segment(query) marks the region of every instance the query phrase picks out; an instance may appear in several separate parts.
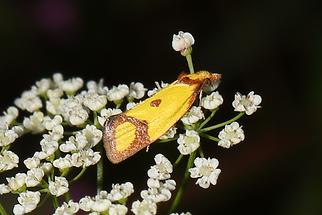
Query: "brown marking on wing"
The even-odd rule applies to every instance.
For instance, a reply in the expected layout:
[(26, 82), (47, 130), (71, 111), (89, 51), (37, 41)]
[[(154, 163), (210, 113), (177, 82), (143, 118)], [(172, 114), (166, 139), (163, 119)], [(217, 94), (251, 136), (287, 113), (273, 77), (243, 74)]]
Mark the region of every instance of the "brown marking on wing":
[(160, 105), (161, 101), (161, 99), (158, 99), (151, 101), (150, 104), (151, 107), (158, 107)]
[[(115, 164), (120, 162), (131, 156), (151, 143), (150, 138), (148, 134), (148, 126), (146, 122), (126, 115), (123, 113), (117, 115), (111, 116), (107, 121), (104, 126), (103, 139), (104, 147), (108, 158), (111, 162)], [(117, 151), (116, 146), (117, 143), (115, 137), (115, 131), (117, 127), (121, 124), (126, 123), (124, 122), (128, 122), (134, 125), (136, 129), (135, 134), (135, 138), (128, 148), (122, 151)]]

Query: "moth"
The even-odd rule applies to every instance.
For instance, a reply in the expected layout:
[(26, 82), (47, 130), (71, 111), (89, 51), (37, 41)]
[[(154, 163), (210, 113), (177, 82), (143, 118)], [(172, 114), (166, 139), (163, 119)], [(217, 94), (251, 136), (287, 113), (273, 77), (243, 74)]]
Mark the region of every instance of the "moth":
[(212, 73), (205, 71), (200, 71), (195, 73), (189, 74), (182, 73), (177, 80), (173, 82), (166, 87), (162, 89), (133, 108), (125, 112), (109, 117), (104, 125), (103, 140), (104, 146), (108, 159), (115, 164), (120, 162), (128, 158), (157, 140), (161, 136), (167, 132), (191, 107), (197, 97), (205, 86), (214, 84), (220, 80), (222, 74)]

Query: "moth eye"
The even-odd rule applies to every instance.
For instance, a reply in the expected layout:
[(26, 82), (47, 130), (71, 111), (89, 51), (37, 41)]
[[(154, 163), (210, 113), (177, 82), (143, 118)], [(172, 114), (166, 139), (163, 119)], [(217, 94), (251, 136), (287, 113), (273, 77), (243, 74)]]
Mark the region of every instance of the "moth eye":
[(152, 101), (151, 100), (150, 106), (153, 107), (158, 107), (161, 103), (161, 99), (156, 99)]

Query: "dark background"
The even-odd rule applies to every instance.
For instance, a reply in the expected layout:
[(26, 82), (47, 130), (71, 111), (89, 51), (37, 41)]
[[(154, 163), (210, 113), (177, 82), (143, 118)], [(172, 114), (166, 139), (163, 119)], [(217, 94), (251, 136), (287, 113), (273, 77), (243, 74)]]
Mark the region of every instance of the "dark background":
[[(179, 211), (190, 211), (194, 214), (241, 214), (314, 215), (322, 214), (322, 171), (321, 120), (322, 18), (322, 8), (314, 1), (283, 0), (257, 1), (211, 1), (155, 0), (117, 1), (29, 0), (31, 1), (0, 1), (0, 109), (5, 110), (22, 91), (27, 89), (39, 79), (49, 77), (55, 72), (62, 72), (66, 78), (80, 76), (86, 81), (104, 79), (107, 86), (140, 81), (150, 88), (154, 87), (154, 80), (170, 82), (182, 71), (187, 70), (185, 59), (171, 49), (172, 35), (180, 30), (187, 31), (193, 34), (196, 40), (193, 52), (195, 69), (204, 69), (223, 74), (223, 80), (219, 89), (225, 100), (219, 119), (227, 119), (235, 114), (231, 106), (235, 92), (247, 93), (253, 90), (263, 98), (262, 107), (257, 113), (239, 120), (247, 134), (244, 142), (228, 150), (206, 144), (206, 155), (218, 158), (222, 171), (217, 185), (205, 190), (193, 185), (195, 180), (191, 180)], [(167, 149), (176, 147), (159, 145), (151, 147), (150, 153), (142, 152), (120, 165), (113, 166), (106, 161), (108, 169), (106, 184), (108, 191), (111, 183), (133, 181), (137, 191), (146, 188), (146, 171), (152, 163), (154, 154), (161, 152), (167, 155), (172, 154)], [(87, 187), (95, 186), (89, 177), (83, 187), (75, 187), (84, 195), (94, 194), (95, 190)], [(160, 212), (166, 211), (167, 204), (160, 204)], [(176, 182), (180, 182), (180, 175), (176, 174)]]

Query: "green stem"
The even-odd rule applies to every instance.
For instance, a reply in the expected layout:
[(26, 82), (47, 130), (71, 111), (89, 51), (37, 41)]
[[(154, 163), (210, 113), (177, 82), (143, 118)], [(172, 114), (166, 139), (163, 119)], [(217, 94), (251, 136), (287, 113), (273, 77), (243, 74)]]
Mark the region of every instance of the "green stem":
[(189, 55), (186, 55), (186, 58), (190, 72), (190, 73), (194, 73), (194, 69), (192, 59), (191, 54), (187, 54)]
[(177, 139), (177, 137), (173, 137), (175, 138), (171, 138), (158, 140), (158, 143), (164, 143), (173, 141)]
[(3, 215), (8, 215), (5, 209), (2, 205), (0, 201), (0, 214)]
[[(99, 193), (103, 188), (104, 173), (103, 158), (102, 156), (101, 158), (97, 164), (97, 193), (98, 195)], [(99, 150), (101, 153), (102, 154), (104, 153), (103, 146), (102, 144), (98, 144), (97, 146)]]
[(201, 147), (201, 145), (198, 150), (199, 152), (200, 157), (203, 158), (204, 158), (204, 153)]
[(212, 110), (211, 114), (208, 116), (206, 120), (202, 122), (198, 129), (199, 130), (203, 128), (203, 126), (204, 126), (212, 119), (216, 112), (217, 112), (218, 108), (217, 108), (213, 110)]
[(55, 196), (53, 196), (53, 205), (56, 210), (59, 206), (59, 202), (57, 197)]
[(174, 168), (178, 165), (181, 160), (182, 160), (183, 156), (184, 155), (180, 154), (173, 165), (174, 167)]
[(50, 195), (50, 193), (46, 193), (46, 195), (45, 196), (37, 206), (37, 208), (41, 208), (47, 200)]
[(71, 183), (73, 183), (77, 181), (85, 172), (87, 168), (85, 167), (81, 168), (83, 169), (78, 173), (78, 175), (73, 178), (70, 182)]
[(64, 135), (69, 136), (75, 135), (78, 131), (64, 131)]
[(64, 194), (65, 202), (70, 202), (68, 201), (72, 199), (71, 196), (70, 192), (67, 192)]
[(98, 121), (97, 113), (95, 110), (93, 113), (94, 120), (92, 121), (94, 121), (94, 125), (97, 127), (101, 126), (100, 125)]
[(171, 206), (169, 214), (177, 210), (177, 208), (182, 199), (185, 187), (186, 184), (189, 177), (189, 172), (188, 170), (192, 167), (194, 160), (196, 156), (196, 151), (195, 151), (191, 153), (188, 160), (184, 177), (180, 186), (178, 190), (174, 200)]
[(219, 140), (219, 138), (213, 136), (203, 133), (199, 133), (200, 136), (204, 137), (213, 141), (214, 141), (218, 142)]
[(237, 120), (238, 119), (245, 114), (243, 113), (245, 112), (242, 112), (240, 113), (231, 119), (221, 123), (217, 124), (213, 126), (208, 127), (201, 129), (200, 128), (200, 132), (205, 132), (213, 130), (226, 125)]
[(38, 190), (40, 193), (48, 193), (49, 192), (47, 188), (45, 188)]

